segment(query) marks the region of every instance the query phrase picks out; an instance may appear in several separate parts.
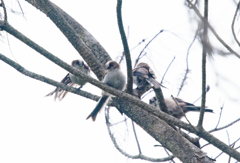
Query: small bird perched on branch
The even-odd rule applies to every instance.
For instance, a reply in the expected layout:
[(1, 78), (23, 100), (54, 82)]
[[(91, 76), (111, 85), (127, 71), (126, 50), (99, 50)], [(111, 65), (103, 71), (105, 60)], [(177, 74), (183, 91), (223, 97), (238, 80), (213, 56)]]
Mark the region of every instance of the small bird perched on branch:
[(136, 68), (133, 69), (133, 82), (137, 85), (137, 89), (138, 88), (144, 87), (147, 83), (151, 83), (155, 88), (160, 88), (160, 86), (165, 87), (160, 84), (160, 83), (156, 81), (156, 76), (154, 72), (147, 63), (142, 62), (138, 64), (137, 64)]
[[(68, 73), (61, 81), (61, 83), (74, 87), (75, 86), (79, 86), (79, 88), (78, 89), (82, 88), (86, 83), (81, 77), (78, 77), (70, 73)], [(71, 64), (71, 65), (79, 70), (84, 73), (88, 75), (90, 75), (90, 69), (88, 65), (83, 62), (85, 61), (79, 60), (73, 60)], [(54, 99), (56, 100), (58, 97), (59, 101), (60, 101), (64, 98), (67, 93), (68, 92), (59, 88), (57, 88), (45, 96), (50, 96), (54, 94), (55, 94)]]
[[(107, 71), (103, 78), (102, 82), (114, 88), (119, 90), (123, 90), (125, 87), (126, 83), (126, 79), (125, 75), (121, 72), (120, 67), (120, 66), (117, 62), (113, 61), (108, 61), (105, 65), (105, 69), (106, 67)], [(104, 91), (102, 93), (102, 97), (101, 97), (93, 111), (92, 111), (86, 119), (88, 119), (91, 117), (93, 121), (95, 121), (98, 113), (105, 105), (108, 101), (111, 95), (108, 93)]]
[[(177, 104), (175, 102), (172, 98), (166, 98), (165, 101), (167, 108), (168, 106), (168, 111), (170, 115), (179, 119), (180, 119), (184, 116), (182, 112), (186, 113), (190, 111), (200, 111), (200, 106), (196, 106), (190, 103), (186, 102), (179, 98), (174, 97), (176, 98), (175, 99), (178, 104), (180, 108), (178, 108)], [(159, 108), (158, 102), (155, 96), (149, 100), (149, 104), (155, 107)], [(205, 109), (205, 112), (209, 112), (213, 113), (213, 110), (211, 109)], [(182, 111), (180, 110), (181, 108), (182, 110)]]

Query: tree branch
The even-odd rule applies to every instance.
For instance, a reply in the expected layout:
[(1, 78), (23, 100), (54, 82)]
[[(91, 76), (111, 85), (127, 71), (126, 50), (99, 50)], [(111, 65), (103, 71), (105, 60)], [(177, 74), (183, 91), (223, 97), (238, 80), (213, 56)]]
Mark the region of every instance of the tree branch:
[(4, 14), (4, 22), (7, 22), (8, 20), (6, 8), (4, 1), (5, 0), (1, 0), (2, 3), (1, 4), (3, 8)]
[(130, 52), (128, 45), (127, 39), (125, 33), (122, 20), (121, 7), (122, 9), (122, 0), (118, 0), (117, 3), (117, 16), (119, 31), (121, 36), (122, 42), (124, 49), (124, 53), (126, 58), (127, 68), (127, 92), (131, 94), (132, 94), (133, 88), (133, 81), (132, 68), (132, 64)]
[(57, 82), (51, 79), (46, 77), (32, 72), (26, 69), (17, 63), (8, 58), (2, 54), (0, 52), (0, 60), (4, 61), (6, 63), (21, 73), (27, 76), (32, 78), (43, 82), (60, 88), (67, 91), (75, 94), (80, 95), (89, 99), (91, 99), (95, 101), (98, 101), (100, 97), (92, 94), (88, 92), (74, 88), (59, 82)]
[[(107, 61), (112, 60), (111, 58), (106, 51), (96, 39), (80, 24), (69, 15), (56, 5), (54, 3), (50, 2), (58, 12), (67, 22), (73, 29), (76, 33), (83, 41), (88, 48), (91, 49), (96, 58), (97, 58), (104, 66)], [(35, 7), (40, 10), (45, 14), (46, 14), (44, 11), (42, 6), (38, 6), (35, 0), (25, 0), (29, 3)], [(54, 19), (53, 21), (52, 19), (53, 23), (57, 24), (57, 21), (56, 23)], [(88, 57), (84, 55), (86, 54), (80, 54), (83, 56)], [(94, 71), (93, 68), (92, 70)]]
[(237, 5), (237, 6), (234, 16), (231, 27), (232, 28), (232, 32), (235, 40), (237, 43), (239, 47), (240, 45), (240, 43), (236, 36), (234, 28), (236, 18), (240, 5), (240, 0)]
[(200, 131), (203, 127), (202, 127), (204, 115), (205, 111), (206, 95), (206, 63), (207, 51), (207, 47), (205, 46), (207, 42), (208, 34), (208, 30), (206, 22), (208, 22), (208, 0), (205, 0), (204, 3), (204, 20), (205, 18), (204, 24), (203, 39), (203, 43), (202, 60), (202, 94), (201, 107), (199, 119), (197, 127)]
[(37, 0), (33, 2), (32, 1), (28, 1), (37, 6), (50, 18), (61, 31), (73, 46), (83, 58), (91, 68), (92, 70), (98, 78), (100, 81), (105, 72), (105, 70), (102, 63), (97, 59), (90, 48), (84, 43), (82, 39), (73, 28), (73, 27), (69, 25), (69, 24), (58, 11), (54, 6), (52, 3), (47, 0)]
[(239, 120), (240, 122), (240, 118), (237, 119), (230, 123), (222, 127), (216, 128), (209, 131), (209, 133), (221, 130), (227, 128), (232, 125), (238, 122)]

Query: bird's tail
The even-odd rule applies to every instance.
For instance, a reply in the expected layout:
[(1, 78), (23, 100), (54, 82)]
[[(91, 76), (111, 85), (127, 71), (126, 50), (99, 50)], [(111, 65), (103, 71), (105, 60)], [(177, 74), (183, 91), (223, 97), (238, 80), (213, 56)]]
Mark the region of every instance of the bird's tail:
[(102, 96), (98, 102), (97, 106), (94, 108), (94, 109), (89, 115), (86, 119), (89, 119), (91, 117), (93, 121), (95, 121), (97, 116), (97, 115), (105, 105), (108, 101), (109, 97), (110, 96)]
[(53, 96), (51, 95), (55, 94), (54, 99), (55, 101), (57, 97), (59, 92), (62, 91), (58, 88), (57, 88), (55, 89), (51, 92), (46, 95), (45, 96), (45, 97), (49, 96)]
[[(200, 107), (198, 106), (185, 106), (185, 109), (186, 107), (188, 111), (200, 111)], [(213, 113), (213, 110), (211, 109), (205, 109), (205, 112), (209, 112)]]
[(160, 86), (166, 88), (166, 87), (159, 83), (159, 82), (152, 78), (148, 78), (147, 81), (151, 83), (155, 88), (160, 88)]

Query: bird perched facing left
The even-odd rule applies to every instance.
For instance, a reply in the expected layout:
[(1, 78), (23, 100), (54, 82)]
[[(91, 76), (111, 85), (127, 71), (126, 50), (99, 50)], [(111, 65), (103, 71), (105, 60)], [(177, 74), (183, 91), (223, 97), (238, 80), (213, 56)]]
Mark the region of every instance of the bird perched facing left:
[[(70, 73), (68, 73), (61, 81), (61, 83), (71, 86), (74, 86), (72, 87), (79, 85), (79, 89), (83, 87), (86, 83), (81, 77), (78, 77)], [(84, 73), (88, 75), (90, 75), (90, 69), (87, 64), (83, 63), (85, 62), (81, 60), (73, 60), (71, 64), (71, 65), (79, 70)], [(67, 93), (68, 92), (59, 88), (57, 88), (45, 96), (50, 96), (54, 94), (56, 94), (55, 95), (54, 99), (58, 98), (60, 102), (63, 98), (64, 98)]]
[[(104, 76), (102, 82), (114, 88), (119, 90), (123, 90), (125, 87), (126, 83), (126, 79), (125, 75), (121, 72), (120, 67), (120, 66), (117, 62), (113, 61), (108, 61), (105, 65), (105, 69), (106, 67), (107, 71)], [(94, 122), (96, 118), (98, 113), (105, 105), (108, 101), (111, 95), (108, 93), (104, 91), (102, 93), (102, 97), (101, 97), (93, 111), (92, 111), (86, 119), (88, 119), (91, 117)]]
[[(165, 101), (166, 105), (168, 108), (168, 110), (169, 114), (179, 119), (181, 119), (183, 117), (183, 113), (182, 112), (186, 113), (190, 111), (200, 111), (200, 106), (196, 106), (190, 103), (186, 102), (179, 98), (174, 97), (176, 98), (175, 99), (179, 106), (182, 110), (183, 111), (180, 110), (175, 102), (172, 98), (166, 98)], [(155, 107), (159, 108), (158, 102), (156, 98), (157, 97), (154, 97), (149, 100), (149, 104)], [(205, 112), (209, 112), (213, 113), (213, 110), (211, 109), (205, 109)]]
[(137, 88), (140, 88), (145, 86), (145, 84), (150, 83), (156, 88), (160, 88), (160, 86), (163, 86), (158, 82), (156, 80), (156, 76), (154, 72), (147, 63), (142, 62), (138, 64), (137, 64), (136, 68), (133, 69), (133, 81), (137, 86)]

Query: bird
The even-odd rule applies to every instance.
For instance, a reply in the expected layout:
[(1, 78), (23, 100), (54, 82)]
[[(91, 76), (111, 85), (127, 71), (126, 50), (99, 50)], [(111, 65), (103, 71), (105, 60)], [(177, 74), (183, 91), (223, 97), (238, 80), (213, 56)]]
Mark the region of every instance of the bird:
[[(175, 97), (175, 99), (179, 106), (182, 110), (182, 111), (180, 110), (175, 102), (172, 98), (166, 98), (165, 101), (166, 105), (168, 109), (169, 114), (176, 118), (180, 119), (184, 116), (182, 112), (186, 113), (190, 111), (200, 111), (201, 106), (196, 106), (190, 103), (186, 102), (179, 98)], [(156, 97), (154, 97), (149, 100), (149, 104), (159, 109), (159, 106)], [(205, 109), (205, 112), (209, 112), (213, 113), (213, 110), (211, 109)]]
[[(107, 71), (104, 76), (102, 82), (114, 88), (122, 91), (125, 87), (126, 83), (126, 78), (125, 76), (120, 69), (120, 65), (115, 61), (111, 60), (105, 64), (105, 69), (106, 67)], [(111, 96), (110, 94), (104, 91), (102, 92), (102, 96), (98, 102), (96, 106), (86, 119), (88, 119), (91, 117), (93, 121), (95, 121), (98, 113), (105, 105), (108, 101)]]
[(133, 69), (133, 82), (137, 85), (137, 89), (138, 88), (144, 87), (146, 84), (150, 83), (156, 88), (160, 88), (160, 86), (165, 87), (162, 85), (157, 81), (156, 80), (156, 76), (154, 72), (147, 63), (142, 62), (138, 64), (137, 64), (136, 68)]
[[(70, 73), (68, 73), (61, 81), (61, 83), (74, 87), (75, 86), (79, 86), (78, 90), (79, 89), (80, 89), (87, 83), (82, 78), (74, 75)], [(88, 65), (83, 61), (79, 59), (77, 60), (73, 60), (71, 64), (71, 65), (79, 70), (84, 73), (88, 75), (90, 75), (90, 69)], [(52, 91), (52, 92), (49, 93), (44, 97), (48, 96), (52, 96), (51, 95), (55, 94), (54, 100), (55, 98), (55, 101), (58, 97), (59, 101), (60, 101), (64, 98), (67, 93), (67, 91), (61, 89), (57, 87), (57, 88)]]

